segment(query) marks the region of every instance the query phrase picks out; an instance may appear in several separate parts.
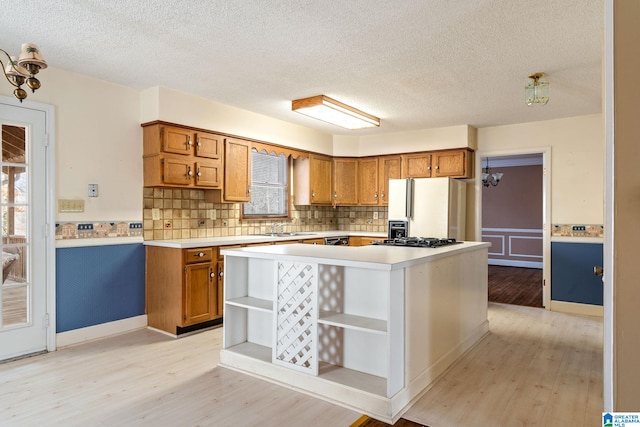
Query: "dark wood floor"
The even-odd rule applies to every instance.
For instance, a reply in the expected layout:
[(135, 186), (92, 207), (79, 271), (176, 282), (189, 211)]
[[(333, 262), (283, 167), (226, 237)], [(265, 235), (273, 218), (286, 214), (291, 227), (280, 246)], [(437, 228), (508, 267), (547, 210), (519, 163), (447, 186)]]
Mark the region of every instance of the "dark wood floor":
[(489, 302), (503, 303), (535, 307), (543, 307), (542, 300), (542, 269), (537, 269), (518, 267), (493, 266), (489, 266), (488, 284)]

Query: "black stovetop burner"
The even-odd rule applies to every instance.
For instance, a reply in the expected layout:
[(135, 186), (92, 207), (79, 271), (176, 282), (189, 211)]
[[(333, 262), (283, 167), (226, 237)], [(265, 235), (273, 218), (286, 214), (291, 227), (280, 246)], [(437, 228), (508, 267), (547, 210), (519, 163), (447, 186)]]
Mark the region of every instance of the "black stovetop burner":
[(376, 245), (397, 246), (408, 247), (418, 247), (433, 248), (462, 243), (453, 238), (411, 237), (402, 237), (404, 238), (399, 238), (377, 241), (372, 244)]

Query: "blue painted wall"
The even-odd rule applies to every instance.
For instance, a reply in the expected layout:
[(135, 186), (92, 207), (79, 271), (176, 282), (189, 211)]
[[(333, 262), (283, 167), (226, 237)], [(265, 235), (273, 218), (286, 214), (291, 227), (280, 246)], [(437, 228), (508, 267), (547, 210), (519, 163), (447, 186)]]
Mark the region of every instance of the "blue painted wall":
[(598, 243), (585, 243), (551, 242), (551, 277), (552, 285), (551, 300), (597, 305), (603, 305), (603, 284), (601, 278), (593, 274), (593, 267), (596, 265), (603, 266), (603, 245)]
[(118, 245), (60, 248), (56, 248), (56, 329), (58, 333), (141, 315), (145, 313), (145, 252), (143, 244)]

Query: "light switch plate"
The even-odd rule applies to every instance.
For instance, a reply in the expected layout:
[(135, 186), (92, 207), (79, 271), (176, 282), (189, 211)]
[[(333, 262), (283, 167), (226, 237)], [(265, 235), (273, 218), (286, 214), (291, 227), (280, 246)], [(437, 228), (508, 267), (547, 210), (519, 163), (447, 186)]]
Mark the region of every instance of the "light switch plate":
[(58, 212), (63, 213), (71, 213), (84, 212), (84, 200), (80, 199), (58, 199)]

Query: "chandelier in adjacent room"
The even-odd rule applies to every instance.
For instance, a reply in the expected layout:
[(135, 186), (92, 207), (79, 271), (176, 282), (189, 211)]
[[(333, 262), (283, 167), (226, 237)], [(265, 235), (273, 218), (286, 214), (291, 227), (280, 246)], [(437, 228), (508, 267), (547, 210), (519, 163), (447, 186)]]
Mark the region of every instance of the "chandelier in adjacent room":
[(491, 170), (489, 166), (489, 159), (487, 156), (486, 161), (486, 166), (482, 175), (482, 183), (484, 187), (497, 186), (503, 177), (503, 173), (491, 173)]

